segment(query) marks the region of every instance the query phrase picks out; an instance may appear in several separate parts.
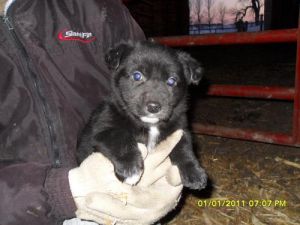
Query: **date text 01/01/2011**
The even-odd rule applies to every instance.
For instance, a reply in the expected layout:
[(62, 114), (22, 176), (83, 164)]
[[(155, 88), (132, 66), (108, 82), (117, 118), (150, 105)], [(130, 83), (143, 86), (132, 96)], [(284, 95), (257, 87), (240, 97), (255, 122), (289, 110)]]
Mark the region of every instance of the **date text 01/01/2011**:
[(264, 199), (258, 200), (260, 199), (246, 200), (231, 200), (225, 199), (227, 200), (210, 199), (207, 199), (203, 200), (198, 200), (197, 205), (202, 208), (205, 207), (286, 207), (287, 205), (287, 201), (285, 200), (272, 200)]

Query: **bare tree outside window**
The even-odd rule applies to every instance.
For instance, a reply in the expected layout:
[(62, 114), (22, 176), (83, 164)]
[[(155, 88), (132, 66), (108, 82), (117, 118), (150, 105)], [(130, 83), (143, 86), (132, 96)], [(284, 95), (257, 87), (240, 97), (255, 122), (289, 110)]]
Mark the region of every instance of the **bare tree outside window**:
[(215, 17), (214, 7), (215, 1), (216, 0), (205, 0), (206, 6), (205, 4), (206, 9), (207, 21), (210, 31), (211, 30), (211, 26)]
[(224, 28), (225, 20), (226, 12), (227, 14), (227, 9), (224, 3), (225, 2), (220, 2), (218, 6), (218, 18), (220, 23), (222, 27), (223, 30)]
[(254, 17), (256, 25), (259, 25), (260, 21), (260, 12), (263, 5), (262, 0), (238, 0), (239, 4), (240, 2), (240, 7), (237, 9), (233, 10), (233, 12), (235, 15), (235, 20), (236, 22), (240, 20), (241, 21), (243, 21), (249, 10), (254, 16)]
[(203, 10), (204, 6), (203, 4), (203, 0), (194, 0), (193, 3), (193, 7), (194, 7), (193, 11), (196, 17), (197, 23), (200, 30), (201, 26), (201, 25), (203, 21), (202, 22), (203, 18)]

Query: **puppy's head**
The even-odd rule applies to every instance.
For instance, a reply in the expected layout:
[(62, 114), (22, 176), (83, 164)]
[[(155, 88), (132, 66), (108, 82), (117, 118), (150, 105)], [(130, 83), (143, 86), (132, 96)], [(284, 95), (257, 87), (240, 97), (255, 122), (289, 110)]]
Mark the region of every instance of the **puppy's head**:
[(147, 124), (155, 124), (163, 121), (167, 121), (174, 116), (179, 114), (185, 112), (185, 100), (188, 84), (197, 84), (202, 77), (201, 68), (198, 62), (186, 53), (177, 51), (173, 49), (160, 45), (144, 41), (145, 42), (127, 43), (123, 43), (110, 50), (106, 55), (105, 59), (109, 68), (113, 71), (112, 84), (114, 95), (125, 111), (135, 118)]

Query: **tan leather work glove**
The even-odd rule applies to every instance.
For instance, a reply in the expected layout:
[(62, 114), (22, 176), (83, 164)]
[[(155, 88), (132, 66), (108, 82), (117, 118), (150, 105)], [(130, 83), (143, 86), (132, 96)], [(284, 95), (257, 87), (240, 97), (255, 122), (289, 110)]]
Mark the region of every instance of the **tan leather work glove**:
[(78, 209), (76, 212), (77, 217), (82, 219), (95, 221), (100, 224), (111, 224), (142, 225), (151, 224), (165, 215), (176, 206), (181, 194), (182, 188), (179, 172), (176, 166), (172, 166), (168, 156), (174, 147), (179, 141), (182, 135), (182, 130), (178, 130), (171, 135), (157, 146), (153, 152), (147, 155), (147, 148), (143, 145), (139, 144), (140, 150), (145, 158), (144, 163), (144, 172), (140, 181), (135, 187), (121, 182), (115, 177), (113, 164), (100, 153), (95, 153), (88, 157), (78, 168), (72, 169), (69, 173), (69, 180), (72, 193)]

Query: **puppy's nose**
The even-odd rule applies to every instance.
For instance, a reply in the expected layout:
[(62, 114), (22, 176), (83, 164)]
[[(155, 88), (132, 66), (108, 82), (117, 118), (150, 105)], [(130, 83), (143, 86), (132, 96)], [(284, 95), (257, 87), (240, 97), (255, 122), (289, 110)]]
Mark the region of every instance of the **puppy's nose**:
[(155, 102), (149, 102), (147, 105), (147, 111), (150, 113), (154, 114), (158, 113), (161, 109), (161, 105), (159, 103)]

